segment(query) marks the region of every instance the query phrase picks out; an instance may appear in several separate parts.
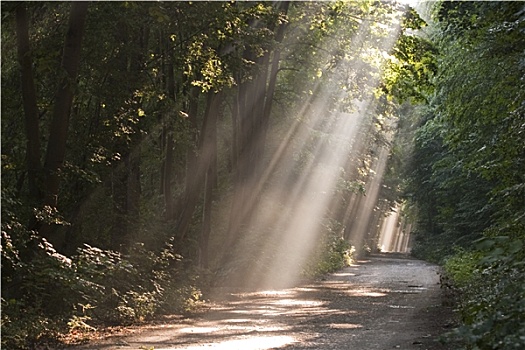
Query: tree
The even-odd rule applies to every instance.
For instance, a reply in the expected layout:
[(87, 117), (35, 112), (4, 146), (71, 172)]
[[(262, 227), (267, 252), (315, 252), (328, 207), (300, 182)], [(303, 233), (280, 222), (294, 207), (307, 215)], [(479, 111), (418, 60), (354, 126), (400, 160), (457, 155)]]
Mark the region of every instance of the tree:
[(21, 69), (22, 92), (24, 105), (27, 146), (27, 154), (26, 158), (29, 189), (30, 196), (34, 199), (40, 198), (40, 191), (38, 181), (38, 176), (41, 170), (40, 151), (39, 113), (37, 103), (36, 91), (32, 66), (32, 61), (29, 34), (29, 22), (26, 9), (24, 4), (21, 4), (16, 7), (16, 26), (18, 49), (18, 58)]
[[(28, 31), (28, 20), (26, 10), (22, 4), (18, 5), (16, 9), (16, 14), (19, 60), (21, 67), (23, 100), (26, 119), (27, 157), (26, 155), (29, 186), (29, 191), (34, 201), (41, 202), (44, 208), (50, 208), (51, 212), (57, 205), (57, 200), (59, 193), (60, 176), (64, 161), (69, 120), (74, 91), (74, 87), (80, 63), (81, 45), (88, 5), (84, 2), (75, 2), (71, 7), (68, 30), (65, 38), (62, 61), (58, 75), (60, 79), (56, 96), (46, 155), (43, 167), (42, 187), (39, 186), (40, 160), (40, 138), (37, 101), (31, 65), (30, 46)], [(58, 243), (52, 227), (49, 222), (38, 222), (37, 227), (41, 236), (54, 243)]]

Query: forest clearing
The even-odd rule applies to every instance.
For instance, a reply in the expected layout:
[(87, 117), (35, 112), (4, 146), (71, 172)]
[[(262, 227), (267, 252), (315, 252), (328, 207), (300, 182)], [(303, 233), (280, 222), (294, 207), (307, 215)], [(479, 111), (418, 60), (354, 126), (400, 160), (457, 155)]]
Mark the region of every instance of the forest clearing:
[[(214, 347), (220, 339), (205, 340), (214, 327), (227, 338), (226, 346), (246, 347), (243, 336), (258, 336), (258, 321), (268, 320), (277, 335), (266, 348), (342, 348), (354, 342), (357, 349), (381, 348), (524, 349), (525, 340), (525, 3), (517, 1), (345, 1), (96, 1), (1, 1), (1, 46), (1, 337), (2, 349), (57, 349), (73, 340), (86, 341), (112, 329), (144, 329), (171, 318), (182, 342), (191, 337), (178, 329), (185, 323), (201, 330), (197, 346)], [(442, 328), (407, 331), (431, 308), (439, 314), (455, 309), (455, 321), (440, 344), (436, 340)], [(222, 327), (205, 317), (232, 319), (222, 307), (251, 313), (260, 302), (280, 317), (247, 318), (243, 325)], [(123, 335), (122, 343), (149, 349), (185, 345), (170, 337), (151, 343)], [(380, 265), (384, 285), (362, 277)], [(447, 293), (446, 307), (436, 308), (439, 291)], [(412, 263), (425, 278), (412, 281)], [(231, 300), (216, 300), (218, 290), (226, 290)], [(389, 328), (388, 340), (374, 337)], [(441, 270), (441, 289), (434, 279)], [(360, 319), (370, 307), (370, 320)]]

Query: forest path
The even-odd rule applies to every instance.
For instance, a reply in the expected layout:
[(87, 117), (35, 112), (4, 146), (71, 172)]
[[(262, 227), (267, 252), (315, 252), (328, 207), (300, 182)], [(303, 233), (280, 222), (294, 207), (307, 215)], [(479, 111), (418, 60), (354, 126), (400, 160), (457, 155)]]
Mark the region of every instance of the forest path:
[(284, 290), (226, 294), (222, 300), (214, 302), (206, 313), (194, 318), (177, 320), (172, 323), (147, 327), (140, 327), (124, 336), (113, 337), (74, 348), (106, 350), (127, 349), (160, 350), (179, 349), (191, 350), (202, 349), (245, 350), (288, 349), (382, 350), (387, 349), (425, 349), (429, 350), (448, 349), (436, 340), (451, 325), (452, 313), (449, 308), (443, 307), (437, 266), (421, 261), (398, 255), (381, 254), (359, 261), (354, 265), (328, 276), (324, 280)]

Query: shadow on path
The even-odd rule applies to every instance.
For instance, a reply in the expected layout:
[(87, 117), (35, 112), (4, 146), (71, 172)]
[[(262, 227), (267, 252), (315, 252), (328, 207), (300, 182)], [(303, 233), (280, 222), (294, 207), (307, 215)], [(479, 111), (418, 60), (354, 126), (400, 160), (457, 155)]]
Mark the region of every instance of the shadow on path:
[(357, 350), (410, 349), (444, 350), (448, 348), (437, 341), (437, 337), (446, 331), (452, 319), (452, 311), (442, 306), (437, 266), (400, 255), (381, 254), (370, 257), (329, 276), (325, 280), (288, 289), (245, 293), (225, 293), (221, 299), (212, 304), (209, 311), (198, 318), (179, 320), (173, 323), (146, 328), (138, 328), (136, 332), (126, 336), (108, 338), (98, 343), (74, 347), (74, 349), (96, 349), (100, 350), (131, 349), (166, 350), (171, 349), (221, 349), (236, 350), (295, 349), (353, 349)]

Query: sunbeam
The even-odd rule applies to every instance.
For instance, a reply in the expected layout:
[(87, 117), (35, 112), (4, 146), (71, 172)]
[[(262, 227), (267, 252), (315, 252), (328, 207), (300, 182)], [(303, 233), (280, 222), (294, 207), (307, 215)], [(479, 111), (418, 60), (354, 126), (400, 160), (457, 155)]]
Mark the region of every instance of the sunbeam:
[(403, 208), (402, 204), (397, 203), (394, 209), (385, 217), (383, 219), (381, 223), (378, 244), (378, 248), (383, 252), (410, 253), (409, 243), (410, 245), (410, 233), (412, 228), (412, 224), (406, 221), (401, 214)]
[[(393, 16), (391, 22), (373, 25), (368, 20), (361, 20), (358, 28), (351, 39), (360, 60), (342, 59), (325, 67), (307, 99), (295, 113), (294, 121), (276, 144), (268, 146), (272, 154), (259, 181), (249, 192), (251, 197), (249, 206), (257, 205), (259, 209), (251, 223), (250, 232), (237, 242), (237, 254), (244, 254), (246, 263), (243, 284), (259, 288), (282, 288), (294, 285), (298, 280), (305, 263), (309, 260), (323, 231), (327, 212), (336, 205), (334, 198), (343, 173), (348, 170), (349, 158), (361, 151), (371, 142), (375, 105), (373, 91), (379, 82), (380, 68), (399, 35), (399, 20)], [(356, 201), (358, 208), (347, 202), (346, 216), (355, 215), (352, 221), (349, 240), (363, 244), (376, 203), (389, 152), (387, 147), (379, 147), (376, 158), (370, 165), (370, 180), (366, 186), (366, 197)], [(359, 99), (352, 99), (349, 107), (349, 91), (341, 85), (352, 85), (359, 74), (369, 74), (370, 78), (366, 85), (358, 88)], [(322, 46), (324, 53), (336, 52), (345, 33), (336, 31), (335, 35), (328, 36)], [(376, 31), (383, 35), (379, 46), (374, 47), (367, 43), (370, 33)], [(311, 58), (323, 62), (319, 54)], [(352, 164), (354, 169), (360, 165)], [(294, 43), (287, 43), (290, 48)], [(377, 72), (369, 71), (376, 68)]]

